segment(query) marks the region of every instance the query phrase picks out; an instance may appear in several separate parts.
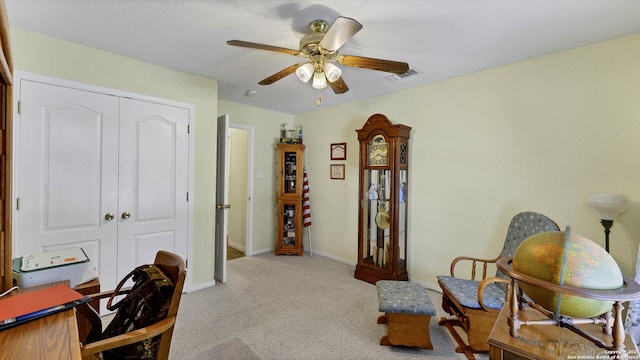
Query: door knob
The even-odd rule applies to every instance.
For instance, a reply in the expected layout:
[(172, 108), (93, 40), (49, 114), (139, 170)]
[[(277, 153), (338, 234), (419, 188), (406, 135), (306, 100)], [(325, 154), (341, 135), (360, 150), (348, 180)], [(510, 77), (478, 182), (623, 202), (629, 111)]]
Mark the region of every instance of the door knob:
[(112, 213), (107, 213), (105, 216), (105, 220), (108, 221), (110, 221), (114, 219), (115, 217), (116, 216)]
[(130, 212), (123, 212), (121, 215), (122, 219), (126, 219), (130, 218), (131, 214)]
[(231, 208), (231, 205), (229, 204), (218, 204), (217, 203), (216, 208), (220, 210), (224, 209), (228, 209)]

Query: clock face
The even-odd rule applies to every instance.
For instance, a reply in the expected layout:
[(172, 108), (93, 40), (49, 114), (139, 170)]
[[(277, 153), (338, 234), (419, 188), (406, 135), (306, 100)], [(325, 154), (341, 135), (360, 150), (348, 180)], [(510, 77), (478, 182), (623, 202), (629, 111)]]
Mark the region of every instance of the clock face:
[(388, 144), (385, 139), (382, 135), (376, 135), (369, 144), (368, 149), (368, 161), (370, 166), (386, 166), (388, 163), (387, 151), (388, 149)]

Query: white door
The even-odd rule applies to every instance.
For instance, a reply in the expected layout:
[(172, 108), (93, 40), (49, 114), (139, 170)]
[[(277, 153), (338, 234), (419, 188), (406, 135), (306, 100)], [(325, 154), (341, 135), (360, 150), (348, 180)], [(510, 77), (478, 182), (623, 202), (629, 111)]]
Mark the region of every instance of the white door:
[(115, 286), (116, 282), (117, 233), (117, 220), (109, 220), (108, 214), (115, 214), (118, 209), (118, 129), (119, 125), (118, 98), (111, 96), (23, 80), (20, 84), (20, 112), (16, 125), (19, 129), (19, 137), (17, 143), (17, 184), (16, 240), (14, 244), (14, 252), (17, 256), (75, 246), (82, 247), (98, 270), (102, 284)]
[(160, 249), (172, 251), (187, 259), (188, 238), (189, 124), (189, 108), (173, 106), (22, 80), (21, 84), (17, 168), (19, 209), (16, 213), (17, 230), (14, 255), (18, 256), (38, 252), (75, 246), (82, 247), (97, 268), (102, 288), (111, 290), (122, 277), (138, 265), (153, 262), (155, 254)]
[(119, 163), (120, 174), (119, 187), (118, 234), (118, 278), (122, 278), (137, 265), (152, 263), (158, 250), (167, 250), (180, 255), (183, 259), (187, 259), (188, 215), (188, 186), (189, 110), (184, 108), (125, 98), (121, 99)]
[(226, 267), (228, 226), (227, 210), (231, 206), (228, 202), (229, 197), (228, 190), (229, 157), (228, 155), (227, 140), (229, 124), (229, 117), (226, 113), (225, 115), (218, 117), (217, 136), (217, 147), (216, 206), (215, 233), (215, 254), (214, 277), (222, 283), (226, 283)]

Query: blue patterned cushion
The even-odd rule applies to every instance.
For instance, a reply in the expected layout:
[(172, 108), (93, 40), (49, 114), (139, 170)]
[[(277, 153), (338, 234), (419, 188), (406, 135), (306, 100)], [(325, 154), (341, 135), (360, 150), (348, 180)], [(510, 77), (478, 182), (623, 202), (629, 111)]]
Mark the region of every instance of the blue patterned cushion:
[[(514, 254), (518, 246), (526, 239), (532, 235), (542, 232), (549, 231), (560, 231), (558, 225), (552, 220), (545, 215), (534, 212), (522, 212), (515, 215), (510, 222), (502, 251), (500, 257), (512, 257)], [(500, 271), (498, 269), (495, 276), (509, 280), (509, 278)], [(498, 285), (504, 289), (504, 284)]]
[[(481, 308), (477, 295), (477, 291), (480, 281), (461, 279), (450, 276), (437, 276), (439, 282), (451, 295), (451, 296), (463, 306), (468, 308), (479, 309)], [(495, 283), (491, 283), (484, 288), (483, 297), (483, 301), (486, 308), (501, 310), (504, 304), (505, 294), (504, 290)]]
[(400, 313), (435, 316), (436, 312), (425, 288), (415, 283), (404, 281), (381, 280), (376, 283), (378, 295), (379, 305), (379, 311), (387, 313)]

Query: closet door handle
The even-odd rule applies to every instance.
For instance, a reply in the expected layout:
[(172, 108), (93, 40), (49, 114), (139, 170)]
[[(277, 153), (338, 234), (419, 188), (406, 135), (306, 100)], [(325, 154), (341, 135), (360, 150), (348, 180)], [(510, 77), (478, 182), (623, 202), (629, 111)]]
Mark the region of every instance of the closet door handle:
[(107, 213), (104, 218), (105, 218), (106, 221), (112, 221), (115, 217), (116, 216), (112, 213)]
[(123, 212), (121, 215), (122, 219), (126, 219), (130, 218), (131, 214), (130, 212)]

